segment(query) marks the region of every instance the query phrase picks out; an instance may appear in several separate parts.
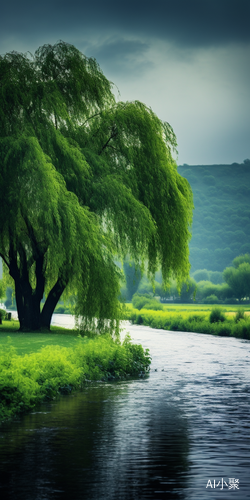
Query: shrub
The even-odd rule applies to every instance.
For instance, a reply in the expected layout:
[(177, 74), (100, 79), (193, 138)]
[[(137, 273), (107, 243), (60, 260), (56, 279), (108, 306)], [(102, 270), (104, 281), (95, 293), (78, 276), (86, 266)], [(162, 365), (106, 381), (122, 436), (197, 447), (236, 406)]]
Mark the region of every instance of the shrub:
[(220, 327), (217, 331), (218, 336), (229, 337), (231, 333), (231, 331), (230, 327), (224, 325)]
[(218, 298), (215, 294), (212, 294), (208, 296), (202, 301), (206, 304), (215, 304), (219, 303), (219, 299)]
[(0, 420), (8, 418), (21, 412), (33, 408), (40, 400), (55, 398), (58, 393), (69, 394), (74, 388), (78, 388), (87, 380), (109, 380), (125, 378), (129, 375), (142, 376), (148, 372), (151, 361), (148, 350), (139, 345), (132, 344), (130, 337), (126, 336), (124, 342), (115, 341), (109, 336), (100, 336), (94, 339), (86, 341), (85, 339), (79, 338), (75, 348), (70, 348), (55, 346), (46, 346), (38, 352), (23, 356), (18, 356), (11, 344), (0, 351)]
[(204, 316), (203, 315), (195, 314), (194, 314), (190, 316), (189, 315), (188, 320), (189, 322), (193, 322), (198, 323), (203, 321), (204, 320)]
[(236, 337), (237, 338), (241, 338), (250, 339), (250, 322), (248, 321), (242, 320), (232, 326), (232, 335)]
[(224, 322), (226, 319), (225, 315), (224, 314), (221, 310), (220, 308), (213, 308), (211, 312), (209, 318), (209, 322), (212, 323)]
[(139, 294), (134, 294), (133, 298), (132, 299), (132, 303), (133, 307), (139, 310), (143, 309), (162, 310), (163, 310), (163, 306), (157, 299), (153, 298), (148, 294), (143, 294), (145, 295)]
[(245, 320), (246, 318), (246, 316), (244, 310), (245, 309), (239, 308), (236, 313), (235, 317), (234, 318), (235, 322), (237, 323), (241, 320)]
[(141, 315), (139, 314), (137, 314), (135, 320), (135, 324), (139, 325), (143, 324), (143, 319)]

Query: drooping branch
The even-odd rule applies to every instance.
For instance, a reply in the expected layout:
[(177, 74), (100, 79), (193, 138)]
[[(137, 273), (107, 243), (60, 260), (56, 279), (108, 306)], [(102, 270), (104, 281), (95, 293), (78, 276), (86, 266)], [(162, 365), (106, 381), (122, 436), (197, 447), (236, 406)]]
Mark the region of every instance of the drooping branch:
[(39, 300), (39, 302), (41, 301), (43, 296), (45, 286), (45, 282), (44, 263), (44, 256), (41, 256), (37, 258), (36, 263), (35, 276), (36, 274), (36, 288), (34, 294)]
[[(32, 247), (32, 249), (34, 257), (34, 262), (39, 256), (44, 256), (47, 250), (47, 246), (44, 241), (42, 241), (38, 242), (36, 238), (34, 229), (28, 218), (28, 217), (23, 215), (24, 222), (25, 222)], [(41, 247), (43, 246), (44, 248)]]
[(9, 268), (9, 264), (6, 258), (2, 252), (0, 252), (0, 256), (3, 260), (7, 267)]
[(98, 154), (98, 155), (102, 155), (100, 154), (108, 147), (110, 142), (113, 138), (117, 137), (118, 133), (118, 132), (115, 128), (114, 126), (111, 133), (111, 134), (109, 138), (106, 142), (102, 147)]

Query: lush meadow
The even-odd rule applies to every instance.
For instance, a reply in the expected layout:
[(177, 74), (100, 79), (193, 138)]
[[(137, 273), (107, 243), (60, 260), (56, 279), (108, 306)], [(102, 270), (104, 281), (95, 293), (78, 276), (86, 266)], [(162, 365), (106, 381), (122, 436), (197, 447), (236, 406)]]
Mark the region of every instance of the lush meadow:
[(114, 339), (109, 335), (102, 335), (91, 338), (79, 336), (76, 331), (66, 330), (51, 327), (52, 331), (48, 333), (22, 333), (17, 331), (19, 324), (13, 321), (4, 321), (0, 328), (0, 422), (24, 411), (28, 411), (44, 400), (54, 399), (61, 394), (69, 394), (75, 390), (80, 390), (87, 383), (91, 381), (107, 381), (123, 379), (132, 376), (143, 376), (148, 372), (150, 364), (150, 357), (147, 350), (143, 350), (142, 346), (132, 344), (128, 335), (122, 343), (118, 339)]

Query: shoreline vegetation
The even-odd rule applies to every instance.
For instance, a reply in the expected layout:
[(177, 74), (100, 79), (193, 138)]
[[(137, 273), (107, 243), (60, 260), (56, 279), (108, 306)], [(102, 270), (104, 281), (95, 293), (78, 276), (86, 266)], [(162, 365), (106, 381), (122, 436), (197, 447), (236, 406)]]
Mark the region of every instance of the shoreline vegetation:
[(203, 304), (175, 304), (163, 305), (159, 303), (162, 309), (158, 310), (144, 308), (138, 309), (134, 308), (132, 304), (126, 304), (126, 311), (123, 319), (130, 320), (132, 324), (149, 326), (154, 329), (161, 329), (175, 331), (189, 332), (239, 338), (250, 340), (250, 305), (240, 306), (228, 306), (220, 307), (211, 305), (207, 306)]
[(54, 327), (50, 333), (23, 333), (17, 331), (19, 323), (13, 320), (9, 322), (4, 320), (0, 328), (0, 422), (17, 416), (31, 410), (43, 401), (55, 399), (61, 395), (66, 395), (83, 389), (85, 385), (93, 381), (102, 382), (123, 380), (132, 377), (143, 377), (149, 372), (151, 360), (148, 349), (144, 350), (141, 345), (132, 344), (130, 337), (127, 334), (122, 344), (118, 338), (113, 338), (109, 335), (94, 336), (93, 338), (82, 337), (75, 331)]

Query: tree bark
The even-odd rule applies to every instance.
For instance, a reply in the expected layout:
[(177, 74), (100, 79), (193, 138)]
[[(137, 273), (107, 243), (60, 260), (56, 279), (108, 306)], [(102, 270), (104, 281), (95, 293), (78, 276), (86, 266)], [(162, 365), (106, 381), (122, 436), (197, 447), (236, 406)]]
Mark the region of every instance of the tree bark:
[(9, 249), (9, 260), (8, 264), (10, 274), (14, 280), (15, 284), (15, 290), (17, 309), (20, 326), (20, 331), (30, 331), (34, 332), (43, 329), (50, 330), (51, 319), (55, 308), (69, 280), (64, 276), (60, 276), (54, 286), (49, 293), (41, 313), (40, 309), (41, 299), (42, 301), (45, 285), (45, 273), (44, 264), (45, 252), (41, 252), (36, 251), (36, 255), (32, 261), (35, 266), (36, 286), (33, 290), (29, 279), (30, 264), (27, 260), (25, 251), (20, 243), (17, 249), (11, 241)]
[(24, 250), (20, 245), (18, 253), (20, 262), (18, 267), (17, 252), (12, 245), (10, 246), (9, 255), (9, 271), (15, 283), (15, 290), (17, 309), (20, 326), (20, 331), (39, 331), (41, 328), (41, 322), (40, 303), (44, 293), (45, 279), (43, 269), (44, 256), (40, 255), (37, 257), (35, 275), (36, 273), (36, 287), (33, 291), (29, 279), (29, 268)]
[(57, 304), (67, 284), (63, 278), (59, 277), (56, 283), (49, 293), (42, 310), (41, 315), (41, 327), (45, 329), (50, 330), (50, 327), (52, 315)]

